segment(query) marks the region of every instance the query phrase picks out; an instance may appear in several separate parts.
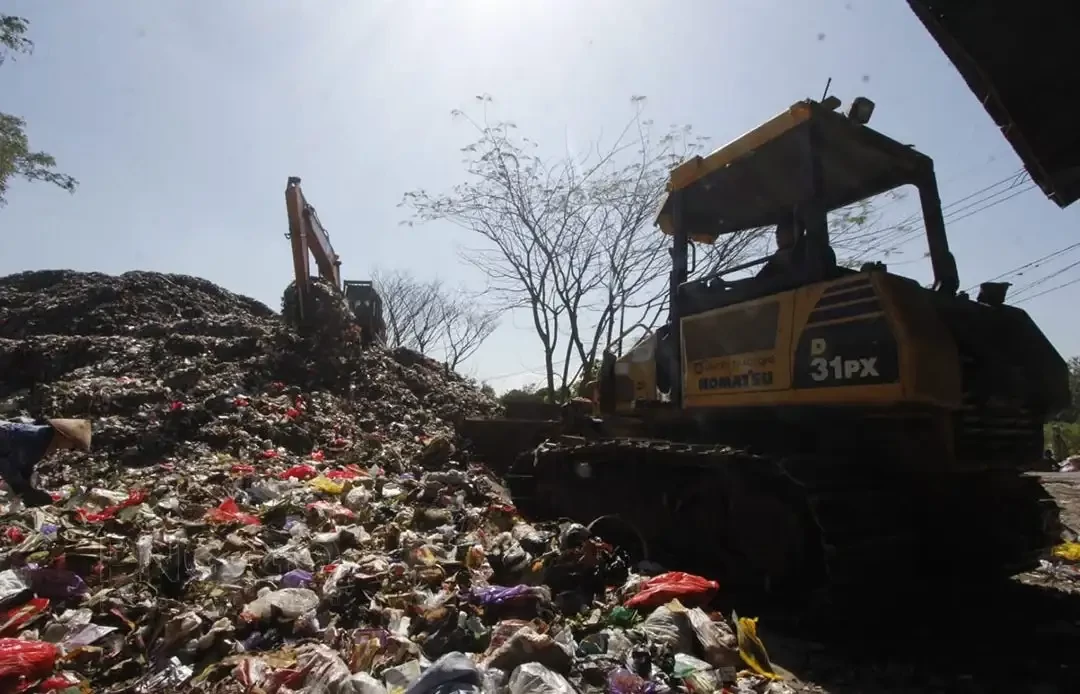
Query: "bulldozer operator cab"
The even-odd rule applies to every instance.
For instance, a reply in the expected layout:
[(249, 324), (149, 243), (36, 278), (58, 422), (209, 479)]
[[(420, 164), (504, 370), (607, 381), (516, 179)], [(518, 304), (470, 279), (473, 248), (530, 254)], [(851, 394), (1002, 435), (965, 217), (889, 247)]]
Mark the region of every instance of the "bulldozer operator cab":
[[(839, 100), (832, 96), (821, 102), (804, 100), (707, 156), (697, 156), (673, 168), (656, 224), (672, 238), (668, 323), (619, 358), (605, 354), (597, 387), (600, 412), (639, 415), (645, 410), (730, 409), (918, 406), (956, 410), (969, 400), (994, 401), (1032, 413), (1051, 408), (1063, 398), (1065, 363), (1024, 311), (1003, 305), (1004, 293), (998, 285), (997, 299), (977, 302), (960, 293), (957, 265), (948, 245), (932, 158), (867, 127), (874, 104), (860, 96), (842, 113)], [(830, 240), (829, 213), (906, 185), (917, 189), (933, 280), (931, 288), (887, 272), (881, 263), (871, 263), (857, 270), (840, 265)], [(771, 255), (690, 280), (695, 258), (694, 244), (711, 244), (724, 235), (775, 228), (777, 248)], [(750, 276), (731, 280), (726, 276), (759, 268)]]

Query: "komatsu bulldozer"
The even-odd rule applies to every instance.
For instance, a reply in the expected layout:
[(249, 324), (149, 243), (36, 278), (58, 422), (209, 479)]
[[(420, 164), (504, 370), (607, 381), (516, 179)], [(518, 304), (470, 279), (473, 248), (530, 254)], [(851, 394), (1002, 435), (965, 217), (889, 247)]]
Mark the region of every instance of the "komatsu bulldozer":
[[(975, 299), (963, 292), (948, 243), (932, 158), (868, 127), (874, 103), (858, 97), (844, 113), (833, 98), (801, 101), (728, 145), (672, 169), (657, 226), (672, 239), (667, 324), (620, 357), (605, 353), (597, 382), (593, 424), (518, 456), (509, 476), (511, 492), (525, 512), (580, 521), (657, 559), (707, 562), (725, 587), (793, 594), (824, 590), (835, 597), (871, 584), (916, 585), (926, 577), (939, 578), (960, 558), (981, 576), (1003, 576), (1030, 568), (1059, 535), (1058, 507), (1024, 468), (1041, 458), (1044, 419), (1069, 403), (1066, 363), (1025, 312), (1005, 303), (1007, 284), (985, 283)], [(838, 263), (829, 235), (829, 213), (907, 185), (917, 191), (934, 283), (926, 287), (875, 262), (854, 270)], [(772, 256), (734, 268), (745, 272), (763, 264), (752, 276), (732, 280), (722, 274), (689, 280), (695, 245), (759, 228), (776, 228), (780, 247)]]

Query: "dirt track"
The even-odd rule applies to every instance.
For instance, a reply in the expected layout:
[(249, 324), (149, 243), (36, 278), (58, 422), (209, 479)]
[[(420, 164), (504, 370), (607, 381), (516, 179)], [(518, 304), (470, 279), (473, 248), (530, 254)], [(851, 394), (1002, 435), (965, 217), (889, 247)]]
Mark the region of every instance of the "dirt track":
[[(1019, 576), (1006, 584), (988, 589), (965, 588), (962, 576), (959, 589), (931, 596), (917, 604), (898, 605), (884, 594), (879, 604), (867, 605), (865, 623), (817, 640), (768, 632), (766, 643), (775, 662), (799, 679), (797, 690), (837, 694), (923, 692), (1030, 692), (1034, 693), (1080, 692), (1080, 582), (1064, 580), (1038, 572)], [(1073, 530), (1080, 530), (1080, 473), (1041, 473), (1040, 478), (1062, 507), (1064, 523)], [(971, 546), (956, 549), (970, 554), (970, 570), (974, 578), (980, 567), (978, 539), (973, 537)]]
[(1080, 532), (1080, 472), (1072, 472), (1068, 473), (1039, 473), (1047, 490), (1054, 495), (1062, 509), (1062, 519), (1065, 524), (1074, 531)]

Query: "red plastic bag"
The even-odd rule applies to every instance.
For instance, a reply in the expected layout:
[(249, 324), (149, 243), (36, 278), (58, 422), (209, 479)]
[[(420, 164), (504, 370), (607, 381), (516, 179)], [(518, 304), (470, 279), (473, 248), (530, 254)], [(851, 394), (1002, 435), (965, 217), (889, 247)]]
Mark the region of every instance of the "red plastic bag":
[[(37, 686), (37, 692), (48, 692), (60, 690), (66, 690), (77, 687), (83, 684), (73, 673), (62, 673), (50, 677), (40, 682)], [(91, 691), (88, 684), (82, 691)]]
[(206, 515), (209, 522), (222, 523), (229, 523), (238, 522), (248, 525), (261, 525), (260, 520), (255, 516), (241, 512), (236, 502), (232, 497), (222, 502), (217, 508), (208, 510)]
[(326, 472), (325, 475), (329, 479), (337, 481), (355, 479), (361, 477), (362, 473), (357, 469), (351, 466), (340, 470), (331, 470)]
[(0, 614), (0, 634), (16, 634), (22, 626), (47, 609), (50, 603), (48, 598), (34, 598), (20, 606), (9, 609)]
[(279, 474), (279, 478), (284, 480), (292, 478), (306, 481), (318, 476), (318, 472), (313, 466), (307, 465), (296, 465)]
[(135, 490), (130, 492), (127, 498), (123, 501), (116, 505), (108, 507), (99, 512), (89, 512), (82, 508), (76, 509), (77, 516), (86, 522), (98, 522), (110, 519), (114, 517), (123, 509), (143, 503), (147, 497), (147, 492), (140, 490)]
[(0, 680), (10, 677), (37, 680), (46, 677), (52, 673), (59, 653), (57, 646), (51, 643), (39, 641), (30, 641), (12, 638), (0, 638)]
[(625, 602), (625, 606), (633, 608), (644, 607), (657, 607), (676, 599), (691, 607), (709, 602), (719, 589), (719, 584), (715, 581), (683, 572), (668, 572), (648, 579), (644, 582), (640, 591)]

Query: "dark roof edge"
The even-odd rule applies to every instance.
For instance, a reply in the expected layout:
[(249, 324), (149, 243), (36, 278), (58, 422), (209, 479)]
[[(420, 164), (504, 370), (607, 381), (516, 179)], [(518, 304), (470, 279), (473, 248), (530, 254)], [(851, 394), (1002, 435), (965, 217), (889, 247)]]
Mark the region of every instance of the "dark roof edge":
[(937, 19), (923, 0), (908, 0), (908, 4), (941, 49), (950, 60), (1019, 157), (1033, 180), (1051, 200), (1064, 209), (1080, 198), (1080, 186), (1066, 184), (1062, 186), (1044, 167), (1040, 158), (1031, 148), (1021, 129), (1017, 126), (990, 79), (983, 73), (978, 64), (955, 38)]

